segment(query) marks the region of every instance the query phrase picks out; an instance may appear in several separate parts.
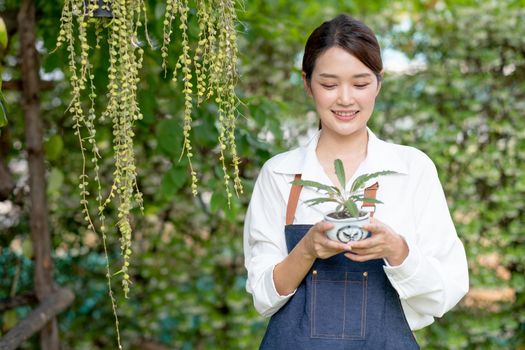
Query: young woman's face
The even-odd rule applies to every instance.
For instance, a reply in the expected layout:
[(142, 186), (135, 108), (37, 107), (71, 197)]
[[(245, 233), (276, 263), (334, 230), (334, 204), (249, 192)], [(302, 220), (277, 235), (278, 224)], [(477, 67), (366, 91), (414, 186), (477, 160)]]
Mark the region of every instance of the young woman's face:
[(303, 77), (306, 88), (314, 99), (317, 111), (321, 121), (323, 133), (334, 133), (340, 136), (348, 136), (364, 129), (373, 111), (376, 97), (380, 89), (380, 85), (374, 73), (358, 59), (340, 47), (331, 47), (318, 57), (311, 78), (310, 86)]

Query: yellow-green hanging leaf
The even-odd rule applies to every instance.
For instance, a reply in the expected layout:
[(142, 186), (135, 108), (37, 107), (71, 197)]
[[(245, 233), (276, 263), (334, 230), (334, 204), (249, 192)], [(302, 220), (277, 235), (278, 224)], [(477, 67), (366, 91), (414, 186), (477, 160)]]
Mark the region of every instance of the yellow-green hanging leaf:
[(7, 111), (2, 100), (0, 98), (0, 128), (6, 125), (7, 125)]
[(22, 247), (22, 253), (27, 259), (31, 259), (33, 256), (33, 247), (32, 242), (30, 238), (26, 238), (23, 240)]
[(6, 26), (4, 21), (2, 17), (0, 17), (0, 49), (6, 49), (8, 44), (8, 35)]

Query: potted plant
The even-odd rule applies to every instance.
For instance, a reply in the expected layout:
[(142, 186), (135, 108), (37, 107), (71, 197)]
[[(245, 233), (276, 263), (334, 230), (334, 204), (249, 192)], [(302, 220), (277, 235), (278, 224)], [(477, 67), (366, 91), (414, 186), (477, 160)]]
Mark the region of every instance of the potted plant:
[(345, 191), (346, 178), (343, 163), (339, 158), (334, 161), (335, 172), (338, 180), (341, 186), (341, 189), (335, 186), (329, 186), (315, 181), (307, 180), (295, 180), (291, 183), (313, 188), (323, 193), (324, 196), (307, 200), (304, 202), (313, 205), (329, 202), (333, 202), (338, 204), (334, 211), (329, 212), (325, 214), (325, 221), (335, 224), (333, 228), (327, 231), (327, 235), (330, 239), (345, 243), (364, 239), (369, 236), (369, 232), (362, 229), (362, 226), (370, 222), (370, 212), (363, 211), (358, 204), (367, 202), (370, 203), (382, 204), (381, 201), (375, 198), (365, 197), (365, 186), (366, 182), (377, 177), (392, 174), (396, 174), (396, 172), (389, 170), (365, 174), (361, 175), (354, 180), (349, 191)]

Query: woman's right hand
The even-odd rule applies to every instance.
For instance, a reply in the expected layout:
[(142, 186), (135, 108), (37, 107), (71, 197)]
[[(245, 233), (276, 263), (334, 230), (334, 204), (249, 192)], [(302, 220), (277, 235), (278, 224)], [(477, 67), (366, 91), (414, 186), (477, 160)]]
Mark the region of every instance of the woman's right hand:
[(331, 240), (326, 236), (326, 231), (333, 227), (333, 224), (323, 221), (314, 225), (288, 255), (284, 260), (276, 265), (273, 271), (273, 279), (277, 291), (281, 296), (288, 295), (294, 291), (299, 285), (313, 265), (316, 258), (326, 259), (344, 251), (350, 251), (349, 245)]
[(325, 221), (320, 221), (311, 228), (303, 238), (301, 242), (303, 246), (303, 250), (306, 257), (314, 261), (316, 258), (325, 259), (329, 258), (344, 251), (348, 251), (350, 250), (348, 245), (341, 242), (337, 242), (330, 239), (326, 236), (326, 231), (332, 228), (334, 225)]

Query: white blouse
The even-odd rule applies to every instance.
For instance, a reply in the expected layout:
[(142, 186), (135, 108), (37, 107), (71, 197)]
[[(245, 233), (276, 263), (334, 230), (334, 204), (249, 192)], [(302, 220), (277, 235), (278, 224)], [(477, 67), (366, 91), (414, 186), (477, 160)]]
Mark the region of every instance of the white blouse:
[[(384, 203), (376, 205), (375, 217), (388, 225), (397, 233), (404, 237), (409, 247), (409, 253), (403, 264), (393, 267), (385, 261), (384, 272), (399, 295), (405, 315), (412, 330), (423, 328), (452, 308), (468, 292), (468, 269), (464, 248), (458, 237), (448, 209), (446, 200), (435, 165), (427, 155), (412, 147), (383, 142), (368, 129), (369, 138), (367, 156), (349, 181), (347, 187), (361, 174), (384, 170), (393, 170), (400, 174), (380, 177), (371, 181), (367, 186), (378, 180), (377, 198)], [(301, 173), (304, 180), (312, 180), (331, 185), (331, 181), (322, 168), (315, 153), (320, 131), (304, 146), (275, 156), (264, 164), (257, 179), (245, 220), (244, 233), (245, 266), (248, 272), (246, 290), (253, 295), (255, 308), (264, 316), (271, 316), (285, 304), (294, 293), (283, 296), (277, 293), (273, 279), (273, 268), (288, 255), (284, 233), (287, 202), (294, 175)], [(293, 224), (315, 224), (323, 219), (323, 213), (333, 209), (334, 203), (325, 203), (315, 206), (304, 205), (305, 200), (320, 196), (314, 189), (304, 187), (301, 192)]]

